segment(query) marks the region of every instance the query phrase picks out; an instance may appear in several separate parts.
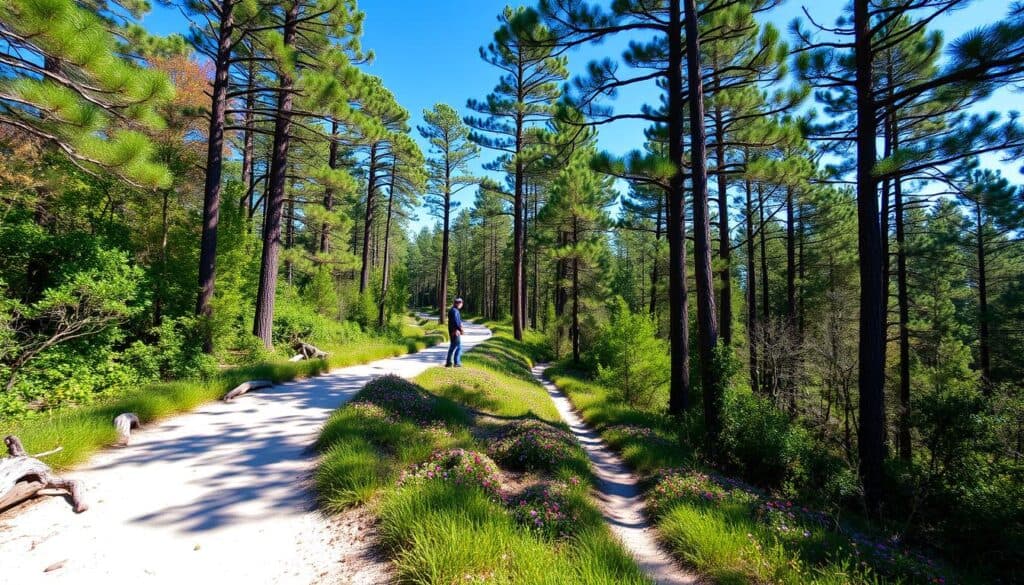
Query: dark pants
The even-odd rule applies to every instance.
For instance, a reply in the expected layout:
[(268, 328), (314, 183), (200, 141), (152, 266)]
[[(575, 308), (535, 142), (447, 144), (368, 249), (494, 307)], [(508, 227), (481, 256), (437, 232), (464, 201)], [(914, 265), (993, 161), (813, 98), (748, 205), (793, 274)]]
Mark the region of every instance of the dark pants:
[(446, 366), (455, 365), (461, 365), (461, 335), (456, 335), (452, 334), (450, 337), (451, 340), (448, 349), (446, 361)]

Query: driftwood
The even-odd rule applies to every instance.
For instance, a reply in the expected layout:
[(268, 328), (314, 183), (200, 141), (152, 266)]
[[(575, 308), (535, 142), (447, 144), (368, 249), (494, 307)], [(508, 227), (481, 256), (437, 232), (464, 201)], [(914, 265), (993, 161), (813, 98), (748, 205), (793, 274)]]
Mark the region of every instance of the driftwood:
[(225, 402), (229, 402), (238, 397), (250, 391), (269, 387), (273, 386), (273, 382), (268, 380), (254, 380), (252, 381), (244, 382), (225, 394), (222, 400)]
[(295, 343), (293, 347), (298, 353), (292, 357), (290, 361), (298, 361), (312, 359), (322, 359), (327, 357), (327, 353), (310, 344), (301, 341)]
[(10, 456), (0, 460), (0, 511), (33, 496), (42, 489), (57, 489), (67, 491), (71, 497), (73, 508), (76, 513), (84, 512), (89, 507), (82, 501), (80, 484), (76, 481), (63, 479), (53, 474), (51, 468), (37, 458), (29, 456), (25, 451), (19, 439), (14, 436), (7, 436), (4, 441)]
[(138, 416), (134, 413), (122, 413), (115, 418), (113, 422), (119, 436), (118, 444), (121, 446), (128, 446), (130, 439), (131, 430), (139, 428), (140, 424)]

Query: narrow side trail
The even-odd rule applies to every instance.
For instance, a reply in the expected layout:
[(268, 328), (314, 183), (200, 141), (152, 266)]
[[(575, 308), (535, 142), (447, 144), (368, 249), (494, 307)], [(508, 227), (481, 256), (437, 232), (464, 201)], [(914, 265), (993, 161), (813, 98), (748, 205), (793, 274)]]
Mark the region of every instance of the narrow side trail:
[(588, 455), (598, 481), (598, 498), (603, 515), (613, 532), (636, 560), (643, 571), (658, 585), (690, 585), (703, 583), (700, 577), (678, 565), (658, 543), (651, 524), (645, 513), (636, 478), (628, 467), (601, 439), (598, 433), (585, 424), (575, 411), (568, 397), (544, 376), (545, 364), (538, 364), (531, 370), (535, 379), (544, 386), (564, 421), (569, 425), (572, 433)]
[[(282, 384), (244, 396), (231, 403), (209, 403), (192, 412), (156, 423), (132, 435), (132, 446), (102, 451), (67, 476), (82, 481), (90, 510), (76, 516), (62, 498), (43, 499), (0, 514), (0, 583), (173, 583), (179, 585), (296, 583), (345, 582), (345, 550), (358, 527), (346, 529), (316, 510), (310, 477), (318, 458), (311, 447), (331, 412), (351, 399), (369, 380), (388, 373), (410, 378), (444, 362), (447, 343), (413, 354), (340, 369), (318, 377)], [(485, 327), (466, 323), (464, 351), (492, 335)]]

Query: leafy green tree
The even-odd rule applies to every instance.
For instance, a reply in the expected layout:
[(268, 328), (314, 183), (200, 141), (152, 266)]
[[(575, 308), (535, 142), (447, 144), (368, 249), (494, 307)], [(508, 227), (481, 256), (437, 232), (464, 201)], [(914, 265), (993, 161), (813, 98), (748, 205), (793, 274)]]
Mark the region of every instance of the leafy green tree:
[(3, 368), (6, 379), (4, 390), (9, 392), (17, 381), (19, 372), (43, 353), (59, 345), (97, 335), (127, 321), (145, 308), (138, 298), (142, 275), (142, 269), (131, 265), (123, 252), (98, 248), (78, 262), (66, 262), (50, 287), (46, 288), (38, 299), (29, 303), (7, 299), (4, 293), (0, 313), (5, 323), (0, 327), (8, 341)]

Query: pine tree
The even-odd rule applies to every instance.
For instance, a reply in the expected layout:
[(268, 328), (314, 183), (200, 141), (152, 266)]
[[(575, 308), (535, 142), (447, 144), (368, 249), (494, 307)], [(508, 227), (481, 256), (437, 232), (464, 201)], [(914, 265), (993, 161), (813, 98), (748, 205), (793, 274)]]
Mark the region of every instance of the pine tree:
[(384, 328), (386, 321), (386, 310), (388, 306), (390, 281), (391, 247), (394, 220), (396, 215), (402, 214), (404, 210), (417, 204), (417, 196), (425, 187), (427, 179), (422, 152), (413, 140), (406, 135), (398, 135), (392, 148), (389, 175), (388, 198), (385, 216), (384, 245), (380, 293), (378, 303), (378, 328)]
[(580, 322), (582, 281), (585, 272), (590, 272), (600, 267), (600, 258), (607, 245), (605, 231), (612, 226), (606, 208), (615, 202), (615, 196), (610, 187), (610, 180), (591, 170), (589, 159), (593, 152), (582, 150), (577, 152), (564, 170), (558, 174), (551, 186), (549, 199), (540, 215), (541, 220), (550, 225), (557, 225), (556, 229), (564, 235), (560, 242), (552, 251), (555, 257), (568, 263), (571, 282), (570, 287), (572, 303), (570, 337), (572, 343), (573, 361), (579, 364), (581, 357), (581, 327)]
[[(311, 109), (317, 104), (338, 102), (339, 71), (346, 71), (350, 62), (349, 55), (358, 52), (358, 43), (362, 14), (357, 11), (353, 0), (348, 0), (343, 4), (330, 3), (332, 10), (325, 10), (327, 0), (294, 0), (269, 14), (275, 28), (263, 32), (268, 46), (273, 47), (274, 62), (278, 70), (277, 102), (273, 112), (274, 136), (264, 219), (262, 258), (253, 332), (270, 349), (273, 341), (273, 319), (281, 243), (281, 222), (284, 208), (288, 166), (288, 155), (292, 137), (296, 95), (303, 101), (309, 100)], [(306, 94), (296, 91), (297, 87), (306, 89)]]
[(796, 24), (793, 29), (801, 44), (796, 70), (807, 80), (823, 90), (818, 92), (838, 118), (824, 127), (824, 134), (853, 130), (836, 142), (844, 143), (851, 135), (856, 145), (856, 172), (860, 269), (859, 420), (860, 471), (867, 505), (872, 514), (880, 514), (883, 501), (883, 464), (887, 454), (884, 389), (886, 301), (883, 274), (885, 243), (879, 216), (878, 185), (895, 174), (908, 175), (949, 164), (983, 152), (1019, 147), (1020, 131), (1012, 119), (1006, 125), (976, 123), (970, 132), (942, 135), (892, 155), (889, 165), (875, 169), (879, 161), (876, 142), (880, 134), (880, 122), (887, 114), (913, 104), (968, 93), (985, 96), (1001, 80), (1010, 79), (1024, 71), (1024, 15), (1013, 9), (1008, 20), (970, 33), (953, 43), (949, 63), (934, 76), (892, 88), (877, 74), (880, 54), (921, 31), (937, 16), (968, 4), (968, 0), (888, 1), (878, 10), (867, 0), (853, 0), (852, 19), (845, 15), (829, 33), (840, 37), (838, 41), (816, 42), (813, 34)]
[(419, 132), (431, 144), (431, 153), (436, 156), (428, 161), (429, 185), (432, 192), (426, 200), (433, 214), (441, 219), (443, 242), (440, 269), (441, 280), (437, 305), (439, 312), (439, 324), (445, 324), (448, 293), (449, 253), (451, 212), (456, 205), (451, 198), (467, 187), (478, 182), (469, 172), (468, 164), (479, 155), (479, 147), (469, 140), (469, 128), (463, 123), (455, 109), (445, 104), (436, 104), (432, 110), (424, 112), (425, 126), (419, 127)]
[(114, 171), (125, 182), (141, 188), (167, 187), (171, 180), (168, 169), (154, 160), (154, 146), (145, 133), (164, 127), (158, 110), (173, 98), (173, 87), (165, 74), (157, 70), (141, 67), (126, 55), (119, 39), (110, 31), (113, 27), (98, 6), (66, 0), (42, 3), (31, 0), (13, 0), (0, 6), (0, 122), (52, 144), (82, 170), (94, 174), (106, 169)]
[(986, 394), (991, 395), (994, 380), (992, 362), (992, 327), (1002, 328), (993, 318), (991, 309), (992, 265), (1012, 247), (1010, 243), (1024, 216), (1024, 201), (1020, 196), (1020, 189), (1009, 184), (1008, 180), (995, 171), (980, 169), (977, 160), (969, 160), (955, 168), (954, 192), (965, 211), (967, 228), (964, 232), (966, 248), (973, 249), (977, 304), (978, 357), (977, 362), (981, 377), (982, 389)]
[(491, 65), (502, 71), (502, 77), (492, 93), (484, 101), (470, 100), (466, 107), (478, 113), (480, 117), (468, 117), (464, 120), (474, 131), (470, 138), (485, 148), (498, 151), (501, 155), (490, 167), (495, 170), (509, 170), (512, 176), (513, 246), (513, 263), (511, 301), (514, 338), (521, 340), (525, 324), (522, 308), (526, 292), (524, 267), (525, 245), (525, 180), (528, 164), (529, 128), (553, 118), (554, 104), (560, 95), (559, 83), (567, 77), (566, 58), (554, 56), (549, 33), (526, 9), (507, 7), (499, 18), (501, 23), (492, 43), (480, 50), (481, 57)]

